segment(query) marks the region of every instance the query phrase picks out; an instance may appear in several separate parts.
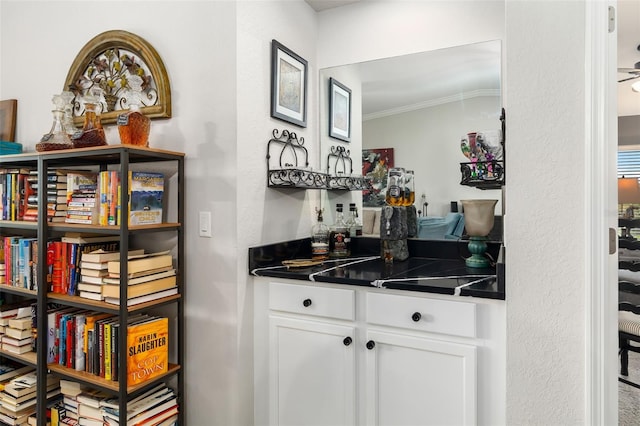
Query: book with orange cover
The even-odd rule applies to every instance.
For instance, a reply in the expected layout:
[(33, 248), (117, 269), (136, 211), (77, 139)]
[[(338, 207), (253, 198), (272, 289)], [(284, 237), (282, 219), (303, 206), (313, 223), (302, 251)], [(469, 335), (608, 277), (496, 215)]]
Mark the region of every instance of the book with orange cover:
[(127, 385), (130, 386), (141, 383), (158, 376), (164, 374), (168, 371), (168, 345), (169, 341), (168, 324), (168, 318), (163, 317), (161, 318), (154, 318), (144, 322), (128, 326), (127, 339)]

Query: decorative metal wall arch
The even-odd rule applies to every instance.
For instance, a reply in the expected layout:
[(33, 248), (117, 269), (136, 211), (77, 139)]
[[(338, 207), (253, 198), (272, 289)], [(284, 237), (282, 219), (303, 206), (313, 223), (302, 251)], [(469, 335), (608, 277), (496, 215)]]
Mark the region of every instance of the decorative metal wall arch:
[(97, 86), (103, 89), (105, 97), (101, 119), (103, 124), (114, 123), (122, 110), (128, 109), (126, 94), (128, 76), (134, 73), (143, 78), (142, 113), (151, 118), (171, 118), (171, 95), (169, 79), (164, 65), (157, 51), (144, 39), (132, 33), (121, 30), (111, 30), (98, 35), (88, 42), (77, 55), (67, 75), (63, 90), (68, 90), (74, 93), (73, 107), (74, 122), (78, 125), (82, 124), (84, 111), (80, 97)]

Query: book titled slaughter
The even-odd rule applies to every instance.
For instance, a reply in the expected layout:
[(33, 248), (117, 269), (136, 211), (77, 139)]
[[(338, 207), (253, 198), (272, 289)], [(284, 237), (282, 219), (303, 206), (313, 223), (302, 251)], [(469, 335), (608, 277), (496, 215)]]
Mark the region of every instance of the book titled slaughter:
[(165, 373), (168, 371), (168, 318), (163, 318), (157, 317), (150, 320), (137, 324), (128, 325), (127, 342), (127, 385), (132, 386), (153, 378)]
[(162, 223), (163, 209), (164, 181), (164, 175), (161, 173), (133, 171), (129, 175), (130, 206), (129, 217), (129, 225), (134, 225), (155, 224)]

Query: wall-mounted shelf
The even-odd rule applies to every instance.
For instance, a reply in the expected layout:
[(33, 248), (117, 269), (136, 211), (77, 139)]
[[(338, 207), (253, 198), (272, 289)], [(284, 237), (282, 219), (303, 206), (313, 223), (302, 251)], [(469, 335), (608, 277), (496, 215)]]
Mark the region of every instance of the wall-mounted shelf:
[[(362, 176), (353, 176), (349, 151), (341, 147), (333, 147), (327, 159), (327, 173), (314, 171), (309, 167), (308, 152), (304, 145), (304, 138), (298, 136), (293, 132), (287, 130), (279, 131), (275, 128), (268, 143), (267, 154), (267, 186), (273, 188), (321, 189), (330, 190), (360, 190), (368, 188), (368, 181)], [(334, 173), (330, 173), (332, 168)]]
[(504, 162), (501, 160), (493, 160), (491, 161), (465, 162), (460, 164), (460, 169), (462, 178), (460, 184), (463, 185), (476, 187), (480, 189), (500, 189), (504, 183)]
[(485, 190), (488, 189), (499, 189), (503, 187), (505, 183), (505, 163), (504, 158), (506, 158), (505, 145), (506, 147), (506, 110), (502, 108), (500, 117), (501, 125), (501, 138), (500, 142), (502, 154), (496, 160), (495, 157), (489, 161), (476, 161), (460, 163), (461, 180), (460, 184), (474, 187)]

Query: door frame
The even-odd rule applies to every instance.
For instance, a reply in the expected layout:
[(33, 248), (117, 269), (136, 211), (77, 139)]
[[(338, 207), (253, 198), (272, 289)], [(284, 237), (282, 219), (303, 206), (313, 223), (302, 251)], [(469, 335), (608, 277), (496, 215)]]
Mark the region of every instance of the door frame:
[(617, 242), (614, 237), (613, 245), (616, 250), (615, 254), (609, 254), (609, 231), (617, 229), (617, 95), (616, 80), (617, 52), (617, 28), (609, 29), (610, 21), (609, 8), (617, 9), (615, 1), (585, 1), (585, 8), (585, 162), (585, 248), (586, 297), (585, 382), (585, 424), (598, 425), (618, 424), (617, 343), (617, 285), (609, 285), (617, 282)]

